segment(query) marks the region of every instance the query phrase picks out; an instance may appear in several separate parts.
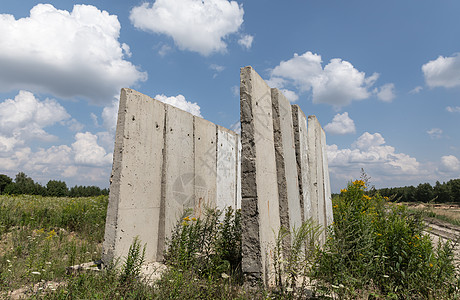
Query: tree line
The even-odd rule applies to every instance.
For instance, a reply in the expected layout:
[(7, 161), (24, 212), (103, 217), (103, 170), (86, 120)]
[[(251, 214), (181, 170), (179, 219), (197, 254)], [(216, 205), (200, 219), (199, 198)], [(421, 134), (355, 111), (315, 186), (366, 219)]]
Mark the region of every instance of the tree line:
[(76, 186), (68, 188), (66, 183), (63, 181), (53, 180), (49, 180), (45, 187), (38, 183), (34, 182), (34, 180), (21, 171), (16, 176), (14, 180), (8, 176), (0, 173), (0, 194), (18, 195), (23, 194), (47, 196), (60, 197), (89, 197), (109, 194), (108, 188), (102, 189), (96, 186)]
[(383, 188), (375, 190), (382, 196), (390, 197), (394, 197), (394, 200), (400, 202), (429, 202), (431, 201), (439, 203), (460, 203), (460, 179), (453, 179), (446, 182), (440, 183), (438, 180), (433, 187), (428, 183), (420, 183), (417, 187), (411, 186), (388, 188)]

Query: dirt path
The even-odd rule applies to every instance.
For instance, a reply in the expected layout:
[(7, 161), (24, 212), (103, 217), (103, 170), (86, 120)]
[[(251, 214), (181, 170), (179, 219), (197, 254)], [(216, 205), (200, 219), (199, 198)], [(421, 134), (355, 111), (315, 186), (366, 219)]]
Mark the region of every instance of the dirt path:
[(431, 237), (434, 244), (436, 246), (439, 240), (443, 241), (449, 240), (454, 243), (454, 249), (457, 271), (460, 272), (460, 227), (434, 218), (428, 218), (425, 220), (428, 227), (424, 232), (428, 233)]

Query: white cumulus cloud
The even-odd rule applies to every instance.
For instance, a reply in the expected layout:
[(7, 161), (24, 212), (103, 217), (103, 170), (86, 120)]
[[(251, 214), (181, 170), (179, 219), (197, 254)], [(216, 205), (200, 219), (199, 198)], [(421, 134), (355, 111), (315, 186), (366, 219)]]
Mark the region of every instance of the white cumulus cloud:
[(243, 35), (238, 41), (239, 44), (243, 47), (247, 49), (250, 49), (252, 45), (254, 37), (251, 35), (245, 34), (247, 35)]
[(433, 128), (429, 130), (428, 129), (427, 133), (430, 137), (430, 138), (434, 139), (438, 139), (442, 137), (443, 131), (442, 129), (438, 128)]
[(180, 94), (176, 96), (173, 96), (169, 97), (162, 94), (161, 95), (157, 95), (153, 98), (155, 99), (165, 103), (171, 105), (188, 112), (196, 116), (201, 117), (202, 117), (200, 111), (200, 107), (196, 102), (194, 103), (187, 101), (185, 97), (184, 96)]
[(454, 106), (456, 107), (448, 106), (446, 108), (447, 111), (452, 113), (459, 112), (460, 112), (460, 106)]
[(440, 56), (436, 59), (428, 62), (422, 66), (422, 70), (427, 84), (430, 87), (440, 87), (451, 88), (456, 86), (460, 86), (460, 56), (458, 52), (452, 56), (448, 57)]
[(52, 140), (57, 138), (46, 132), (44, 128), (65, 120), (69, 119), (70, 115), (66, 111), (57, 101), (51, 99), (39, 100), (30, 92), (21, 90), (13, 99), (8, 99), (0, 103), (0, 138), (0, 146), (3, 150), (7, 149), (11, 150), (15, 144), (22, 144), (25, 139), (29, 139)]
[(113, 96), (119, 93), (120, 88), (130, 86), (137, 82), (146, 80), (147, 73), (139, 71), (137, 67), (124, 58), (132, 55), (127, 44), (121, 44), (118, 40), (121, 26), (116, 16), (90, 5), (75, 5), (72, 11), (59, 10), (50, 4), (38, 4), (30, 10), (30, 16), (16, 20), (13, 15), (5, 14), (0, 14), (0, 90), (5, 91), (16, 89), (22, 89), (50, 93), (61, 98), (84, 97), (95, 103), (109, 103)]
[(97, 136), (92, 134), (89, 131), (84, 133), (77, 133), (75, 136), (76, 141), (72, 144), (72, 148), (75, 154), (74, 159), (77, 164), (89, 166), (100, 166), (107, 165), (112, 163), (112, 153), (107, 154), (106, 150), (97, 143)]
[(385, 140), (381, 134), (377, 133), (372, 134), (365, 132), (348, 148), (339, 149), (337, 145), (326, 145), (327, 153), (331, 176), (344, 180), (348, 180), (359, 177), (361, 168), (371, 175), (375, 183), (399, 180), (406, 180), (409, 178), (420, 178), (417, 176), (426, 176), (419, 162), (414, 158), (406, 154), (397, 152), (395, 148), (386, 144)]
[(362, 100), (367, 98), (371, 95), (370, 88), (375, 82), (379, 75), (376, 73), (370, 76), (366, 77), (365, 73), (357, 70), (350, 62), (337, 58), (332, 59), (323, 69), (321, 56), (308, 51), (301, 55), (295, 53), (293, 58), (287, 61), (283, 61), (271, 71), (271, 77), (268, 82), (275, 82), (280, 87), (284, 87), (290, 83), (303, 92), (312, 91), (313, 103), (327, 103), (339, 107), (350, 104), (354, 100)]
[(223, 40), (230, 34), (237, 33), (243, 22), (244, 9), (237, 2), (224, 0), (157, 0), (153, 3), (144, 3), (133, 8), (130, 13), (130, 20), (135, 27), (145, 31), (168, 35), (173, 39), (175, 43), (180, 49), (194, 51), (206, 56), (215, 52), (222, 52), (226, 51), (227, 43)]
[(332, 122), (326, 125), (325, 125), (324, 129), (329, 133), (332, 134), (341, 135), (355, 133), (356, 131), (355, 125), (353, 120), (349, 117), (348, 112), (344, 112), (343, 114), (336, 114), (333, 118)]
[(386, 84), (378, 88), (374, 89), (374, 91), (379, 99), (385, 102), (391, 102), (395, 97), (394, 89), (395, 87), (393, 83), (388, 83), (390, 84)]
[(446, 156), (442, 156), (441, 158), (440, 171), (443, 172), (447, 173), (458, 172), (460, 171), (460, 162), (458, 158), (452, 155), (448, 155)]

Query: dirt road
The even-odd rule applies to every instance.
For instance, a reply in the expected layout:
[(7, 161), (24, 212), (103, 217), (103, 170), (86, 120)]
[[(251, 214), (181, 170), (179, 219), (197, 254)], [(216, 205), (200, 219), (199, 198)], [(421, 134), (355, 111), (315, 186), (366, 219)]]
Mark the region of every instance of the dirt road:
[(426, 221), (427, 226), (426, 232), (431, 236), (434, 246), (436, 246), (439, 240), (443, 241), (449, 240), (454, 243), (454, 252), (456, 257), (456, 261), (457, 271), (460, 272), (460, 227), (434, 218), (427, 218)]

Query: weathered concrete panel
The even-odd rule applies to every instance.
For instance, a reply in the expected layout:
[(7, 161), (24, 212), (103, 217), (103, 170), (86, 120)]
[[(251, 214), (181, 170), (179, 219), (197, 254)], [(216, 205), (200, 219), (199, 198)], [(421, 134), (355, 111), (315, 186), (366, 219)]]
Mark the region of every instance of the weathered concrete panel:
[(163, 159), (163, 140), (165, 109), (163, 104), (133, 90), (129, 89), (122, 89), (121, 93), (114, 153), (114, 158), (104, 243), (103, 248), (103, 260), (108, 263), (114, 258), (126, 255), (134, 237), (138, 236), (143, 243), (147, 243), (146, 252), (146, 260), (153, 261), (157, 258), (158, 221), (160, 212), (162, 167)]
[(294, 135), (296, 153), (297, 169), (299, 187), (300, 201), (302, 217), (302, 222), (312, 218), (312, 208), (310, 195), (311, 187), (311, 180), (309, 180), (308, 150), (307, 135), (307, 118), (298, 105), (292, 105), (292, 112)]
[(229, 206), (235, 207), (236, 191), (237, 183), (236, 166), (238, 147), (236, 134), (230, 130), (220, 126), (217, 126), (217, 202), (217, 207), (222, 210)]
[(198, 117), (194, 117), (194, 134), (195, 176), (194, 190), (195, 194), (195, 206), (194, 213), (196, 217), (201, 217), (207, 207), (211, 208), (216, 206), (216, 191), (217, 187), (216, 160), (217, 143), (216, 142), (216, 125), (208, 121)]
[(318, 186), (317, 171), (318, 165), (316, 153), (316, 136), (315, 131), (314, 120), (316, 120), (316, 116), (313, 120), (314, 116), (308, 116), (307, 136), (308, 146), (308, 170), (310, 186), (311, 213), (312, 218), (319, 224), (318, 215)]
[(321, 146), (323, 161), (323, 175), (325, 204), (325, 208), (326, 226), (332, 225), (333, 221), (333, 212), (331, 195), (330, 180), (328, 168), (328, 161), (326, 147), (326, 136), (324, 131), (321, 127)]
[(160, 227), (160, 235), (161, 239), (158, 245), (159, 248), (158, 253), (163, 253), (165, 240), (169, 239), (178, 220), (185, 209), (193, 209), (195, 205), (195, 193), (194, 133), (194, 128), (193, 115), (174, 107), (167, 105), (166, 110), (165, 153), (163, 172), (164, 198), (164, 211), (160, 218), (164, 220), (164, 227)]
[(236, 195), (235, 208), (237, 209), (241, 209), (241, 201), (242, 197), (241, 192), (241, 153), (242, 147), (241, 142), (241, 138), (238, 134), (237, 137), (237, 144), (238, 142), (237, 149), (238, 149), (237, 154), (236, 173), (236, 185), (237, 183), (236, 190)]
[(241, 68), (241, 83), (240, 87), (241, 105), (242, 151), (242, 211), (243, 233), (243, 257), (242, 268), (247, 280), (262, 280), (268, 285), (272, 280), (269, 276), (273, 267), (272, 261), (275, 238), (274, 232), (278, 232), (280, 226), (277, 178), (275, 157), (271, 95), (271, 90), (259, 75), (250, 67)]
[(291, 230), (294, 228), (299, 228), (302, 222), (302, 216), (299, 196), (299, 184), (297, 176), (297, 167), (292, 117), (291, 106), (288, 99), (277, 89), (271, 89), (272, 102), (273, 108), (273, 121), (275, 149), (277, 172), (280, 215), (280, 225)]
[(324, 244), (325, 240), (325, 229), (326, 225), (325, 208), (324, 185), (323, 162), (322, 150), (321, 145), (321, 127), (316, 117), (317, 116), (308, 116), (308, 127), (309, 141), (313, 141), (307, 146), (312, 150), (309, 159), (312, 159), (313, 163), (312, 170), (314, 174), (314, 179), (313, 184), (315, 185), (314, 190), (316, 194), (316, 200), (317, 216), (318, 224), (322, 226), (323, 232), (321, 236), (321, 239)]

